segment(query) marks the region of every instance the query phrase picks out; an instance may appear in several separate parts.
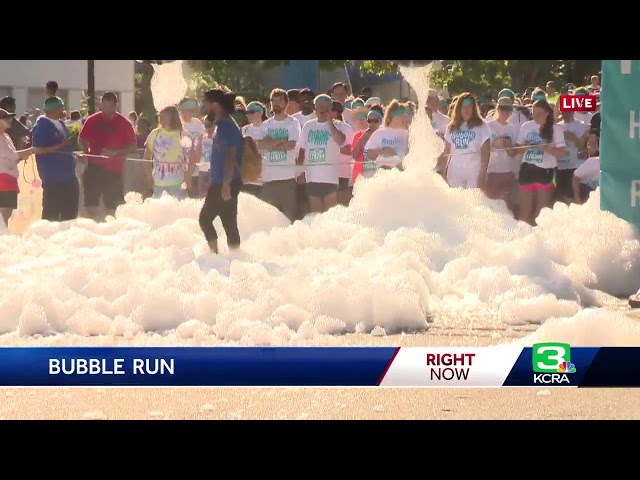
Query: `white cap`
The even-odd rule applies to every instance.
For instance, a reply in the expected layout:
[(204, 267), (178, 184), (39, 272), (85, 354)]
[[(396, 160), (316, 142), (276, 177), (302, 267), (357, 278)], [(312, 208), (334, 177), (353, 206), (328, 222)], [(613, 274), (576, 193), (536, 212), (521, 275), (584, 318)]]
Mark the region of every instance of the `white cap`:
[(437, 90), (435, 89), (429, 89), (428, 96), (430, 98), (435, 98), (439, 97), (439, 94)]
[(378, 97), (371, 97), (365, 102), (365, 106), (368, 107), (375, 105), (381, 105), (381, 99)]

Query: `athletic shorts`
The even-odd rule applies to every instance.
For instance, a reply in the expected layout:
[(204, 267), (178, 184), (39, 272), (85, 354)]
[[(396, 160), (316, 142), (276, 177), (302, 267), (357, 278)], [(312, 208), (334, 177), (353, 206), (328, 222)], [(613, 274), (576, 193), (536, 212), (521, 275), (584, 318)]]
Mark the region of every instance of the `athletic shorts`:
[(338, 189), (340, 191), (348, 191), (349, 189), (349, 185), (350, 179), (348, 178), (339, 178), (339, 182)]
[(101, 166), (89, 163), (84, 173), (83, 179), (84, 202), (86, 207), (95, 208), (99, 206), (101, 196), (107, 210), (116, 210), (118, 206), (124, 204), (123, 185), (123, 176), (105, 169)]
[(576, 169), (568, 169), (564, 170), (558, 170), (556, 176), (556, 194), (559, 195), (573, 197), (573, 189), (572, 185), (573, 175)]
[(338, 184), (326, 183), (321, 183), (313, 182), (306, 184), (306, 192), (309, 197), (319, 198), (323, 198), (328, 195), (337, 193), (338, 188)]
[(471, 161), (462, 157), (460, 158), (452, 158), (448, 166), (446, 180), (450, 187), (457, 188), (473, 189), (478, 187), (478, 180), (481, 168), (481, 162)]
[(488, 173), (484, 191), (488, 198), (494, 199), (505, 198), (509, 197), (512, 192), (515, 180), (512, 172), (501, 172), (499, 173), (493, 172)]
[(0, 191), (0, 209), (17, 209), (18, 197), (18, 192), (14, 191)]
[(555, 187), (555, 180), (556, 168), (541, 168), (529, 163), (522, 163), (520, 169), (518, 182), (521, 190), (529, 191), (542, 190), (553, 190)]
[(297, 205), (296, 198), (296, 187), (297, 183), (296, 179), (289, 179), (285, 180), (277, 180), (265, 182), (262, 187), (261, 195), (261, 199), (265, 202), (275, 207), (281, 211), (289, 213), (294, 211)]

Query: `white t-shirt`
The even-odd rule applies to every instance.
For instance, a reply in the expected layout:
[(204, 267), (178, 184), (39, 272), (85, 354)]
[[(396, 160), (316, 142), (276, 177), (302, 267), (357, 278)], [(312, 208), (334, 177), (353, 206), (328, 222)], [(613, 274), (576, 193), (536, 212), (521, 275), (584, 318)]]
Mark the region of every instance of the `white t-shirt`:
[(483, 144), (491, 138), (491, 132), (486, 122), (469, 130), (466, 122), (463, 122), (458, 130), (452, 130), (450, 126), (448, 127), (444, 138), (451, 146), (451, 153), (450, 162), (456, 161), (481, 163), (481, 148)]
[(432, 115), (432, 124), (433, 128), (438, 135), (443, 138), (446, 132), (447, 127), (450, 122), (450, 118), (447, 116), (435, 110)]
[[(578, 159), (578, 146), (573, 141), (569, 140), (565, 137), (566, 149), (566, 153), (564, 157), (557, 159), (558, 163), (558, 169), (561, 170), (576, 169), (583, 161)], [(574, 120), (573, 122), (567, 123), (563, 122), (559, 124), (563, 127), (563, 131), (568, 132), (572, 132), (580, 138), (582, 138), (589, 127), (583, 123)]]
[(299, 123), (302, 128), (307, 122), (316, 118), (315, 112), (312, 112), (311, 114), (304, 116), (301, 111), (296, 113), (291, 116), (296, 119)]
[[(264, 121), (260, 126), (256, 126), (250, 123), (244, 126), (241, 130), (243, 136), (247, 136), (252, 138), (256, 141), (264, 138), (264, 131), (263, 127), (264, 125)], [(250, 182), (249, 184), (258, 185), (262, 185), (263, 181), (261, 177), (254, 182)], [(264, 176), (264, 157), (267, 152), (260, 150), (260, 153), (263, 159), (263, 169), (262, 176)]]
[(379, 155), (376, 160), (377, 167), (395, 167), (401, 164), (408, 150), (408, 130), (387, 127), (383, 129), (380, 128), (373, 133), (365, 145), (365, 155), (368, 150), (379, 149), (390, 147), (395, 150), (395, 155), (391, 156), (385, 156)]
[(522, 125), (528, 121), (529, 121), (528, 117), (523, 113), (518, 111), (519, 110), (514, 109), (507, 122), (511, 125), (512, 125), (518, 129)]
[(339, 166), (340, 146), (334, 140), (327, 122), (321, 123), (316, 120), (307, 121), (301, 131), (298, 147), (305, 150), (306, 181), (309, 183), (322, 183), (339, 184)]
[[(489, 173), (505, 173), (512, 172), (512, 161), (506, 150), (497, 147), (491, 150), (490, 159), (488, 170)], [(516, 127), (507, 123), (504, 125), (497, 121), (494, 121), (487, 124), (491, 133), (491, 142), (500, 139), (511, 140), (512, 144), (515, 144), (517, 129)]]
[(600, 159), (598, 155), (597, 157), (589, 157), (586, 161), (575, 170), (574, 175), (577, 178), (583, 183), (594, 189), (598, 187), (600, 174)]
[[(352, 163), (353, 159), (351, 155), (347, 155), (340, 153), (340, 161), (339, 178), (351, 178), (353, 167)], [(351, 145), (354, 137), (355, 133), (352, 127), (348, 124), (344, 122), (337, 122), (338, 127), (341, 132), (345, 134), (346, 139), (343, 146)]]
[[(262, 178), (264, 182), (279, 180), (287, 180), (296, 178), (297, 173), (296, 168), (297, 148), (286, 151), (263, 151), (263, 165)], [(287, 116), (284, 120), (279, 121), (272, 117), (265, 121), (262, 125), (262, 138), (280, 139), (297, 142), (299, 138), (301, 129), (298, 121), (291, 116)]]
[[(202, 121), (196, 117), (192, 117), (189, 122), (183, 122), (183, 128), (189, 135), (194, 145), (199, 136), (205, 132), (205, 127)], [(198, 176), (200, 169), (194, 169), (193, 176)]]
[(593, 116), (593, 114), (588, 112), (577, 112), (575, 113), (574, 114), (574, 120), (584, 123), (585, 125), (589, 125)]
[[(523, 158), (523, 162), (532, 164), (538, 167), (548, 169), (557, 167), (558, 163), (556, 157), (545, 151), (535, 148), (529, 148), (524, 153)], [(540, 126), (533, 121), (529, 121), (522, 125), (518, 133), (516, 143), (521, 146), (526, 142), (532, 145), (549, 143), (539, 136)], [(553, 147), (565, 147), (565, 143), (563, 127), (557, 124), (553, 124)]]

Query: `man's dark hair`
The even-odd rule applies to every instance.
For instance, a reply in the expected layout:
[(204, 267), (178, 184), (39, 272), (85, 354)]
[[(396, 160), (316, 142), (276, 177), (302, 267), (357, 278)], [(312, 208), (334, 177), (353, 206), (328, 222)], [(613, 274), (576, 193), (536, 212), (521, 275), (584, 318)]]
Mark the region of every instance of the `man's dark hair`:
[(70, 113), (70, 120), (76, 121), (81, 119), (81, 115), (80, 111), (75, 110)]
[(54, 96), (56, 94), (59, 88), (59, 86), (57, 82), (55, 81), (48, 81), (46, 84), (46, 90), (52, 92), (53, 92)]
[(102, 102), (107, 101), (115, 103), (118, 103), (117, 95), (115, 93), (111, 92), (106, 92), (102, 95), (101, 100)]
[(286, 92), (288, 97), (287, 97), (289, 101), (291, 101), (298, 102), (300, 94), (300, 91), (297, 89), (291, 89)]
[(225, 92), (219, 89), (216, 89), (207, 91), (204, 95), (205, 101), (212, 103), (216, 103), (220, 104), (225, 111), (229, 115), (235, 111), (235, 102), (236, 94), (232, 92)]
[(7, 107), (13, 107), (17, 104), (15, 98), (8, 96), (6, 96), (1, 99), (0, 100), (0, 108), (5, 109), (6, 111)]
[(334, 92), (336, 89), (341, 87), (347, 90), (347, 88), (345, 84), (341, 82), (335, 82), (330, 91), (330, 93), (334, 93)]
[(305, 89), (300, 90), (299, 95), (299, 99), (304, 96), (308, 96), (313, 102), (313, 100), (315, 97), (316, 96), (312, 90), (308, 88), (303, 88)]

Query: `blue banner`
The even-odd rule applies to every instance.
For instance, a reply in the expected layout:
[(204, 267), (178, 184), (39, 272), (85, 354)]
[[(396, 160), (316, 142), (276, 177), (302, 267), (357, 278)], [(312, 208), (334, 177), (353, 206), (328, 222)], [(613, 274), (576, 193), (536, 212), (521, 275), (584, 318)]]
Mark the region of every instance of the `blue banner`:
[(398, 350), (394, 347), (276, 347), (272, 348), (254, 347), (144, 347), (61, 347), (49, 348), (0, 348), (0, 386), (158, 386), (162, 387), (201, 386), (219, 386), (224, 387), (245, 386), (377, 386)]
[(600, 187), (602, 208), (635, 225), (640, 227), (640, 60), (604, 60), (602, 69), (601, 116), (600, 157), (601, 166)]

